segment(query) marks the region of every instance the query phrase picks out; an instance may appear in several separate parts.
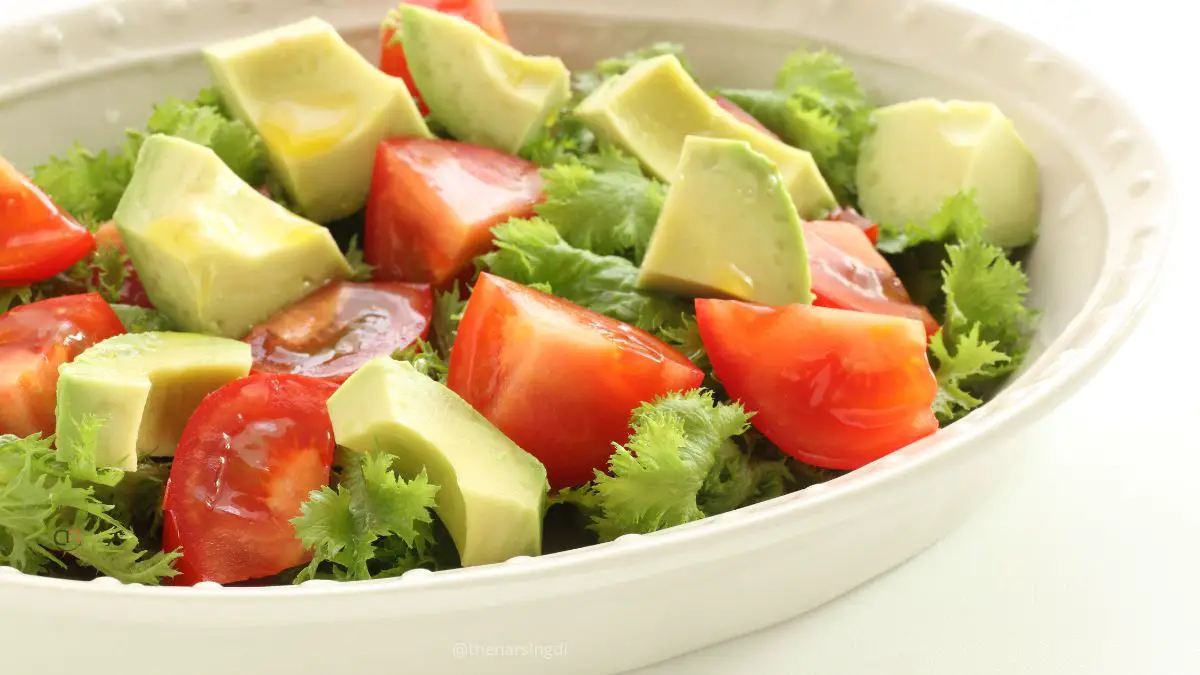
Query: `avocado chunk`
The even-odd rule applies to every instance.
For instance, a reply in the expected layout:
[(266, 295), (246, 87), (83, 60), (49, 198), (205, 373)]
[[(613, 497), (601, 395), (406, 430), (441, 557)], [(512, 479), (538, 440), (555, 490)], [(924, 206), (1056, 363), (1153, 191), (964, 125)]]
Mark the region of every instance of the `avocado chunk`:
[(396, 455), (398, 470), (409, 478), (426, 469), (431, 482), (440, 486), (435, 509), (455, 541), (463, 566), (497, 563), (519, 555), (539, 555), (541, 550), (541, 524), (548, 487), (545, 466), (510, 440), (454, 392), (417, 371), (408, 363), (382, 356), (366, 364), (341, 386), (327, 403), (337, 444), (361, 453), (380, 448)]
[(1040, 176), (1037, 161), (1008, 118), (992, 103), (920, 99), (878, 109), (875, 113), (876, 128), (863, 142), (856, 170), (860, 205), (867, 216), (875, 221), (898, 225), (925, 221), (937, 212), (946, 197), (972, 188), (982, 214), (989, 223), (983, 237), (991, 243), (1004, 247), (1020, 247), (1036, 239), (1040, 206)]
[(291, 200), (306, 217), (324, 224), (353, 214), (366, 204), (376, 147), (386, 137), (409, 136), (432, 137), (405, 83), (378, 70), (342, 39), (331, 25), (315, 17), (251, 36), (211, 46), (202, 53), (223, 100), (235, 115), (262, 135), (274, 174), (280, 178)]
[(676, 179), (685, 140), (689, 136), (702, 136), (744, 141), (778, 166), (785, 187), (802, 218), (818, 218), (838, 204), (809, 152), (788, 145), (741, 121), (712, 98), (694, 81), (674, 55), (665, 55), (641, 62), (619, 77), (609, 80), (580, 103), (575, 112), (597, 135), (623, 148), (635, 156), (655, 175), (669, 183)]
[(415, 83), (433, 118), (442, 124), (456, 140), (515, 154), (535, 135), (543, 129), (548, 119), (566, 103), (570, 96), (570, 73), (559, 58), (528, 56), (491, 37), (476, 25), (460, 18), (412, 4), (402, 4), (400, 10), (402, 47)]
[(769, 305), (808, 304), (813, 300), (802, 222), (774, 163), (743, 141), (690, 136), (685, 141), (678, 174), (669, 190), (636, 281), (639, 288), (691, 296), (732, 298)]
[(182, 330), (236, 338), (244, 336), (255, 325), (329, 281), (349, 277), (352, 270), (328, 230), (289, 212), (242, 181), (208, 148), (177, 138), (154, 134), (143, 144), (129, 185), (114, 214), (115, 225), (152, 303)]
[(90, 418), (101, 421), (96, 445), (98, 466), (119, 468), (126, 471), (136, 471), (139, 455), (172, 456), (187, 422), (204, 397), (224, 384), (248, 374), (252, 363), (250, 345), (230, 339), (182, 333), (147, 332), (119, 335), (92, 346), (73, 361), (60, 367), (60, 376), (57, 387), (56, 436), (58, 444), (79, 442)]

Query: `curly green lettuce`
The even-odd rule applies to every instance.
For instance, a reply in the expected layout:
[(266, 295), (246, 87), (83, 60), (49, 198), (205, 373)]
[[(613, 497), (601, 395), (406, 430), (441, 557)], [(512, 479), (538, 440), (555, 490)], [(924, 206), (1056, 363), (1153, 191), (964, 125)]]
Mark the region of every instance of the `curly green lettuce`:
[(53, 438), (0, 436), (0, 563), (31, 574), (69, 574), (73, 567), (91, 570), (127, 583), (157, 584), (178, 574), (171, 566), (179, 554), (147, 551), (129, 522), (117, 517), (114, 504), (101, 499), (100, 495), (133, 494), (121, 487), (127, 475), (118, 470), (97, 467), (94, 460), (100, 421), (90, 420), (81, 425), (83, 432), (78, 443), (54, 449)]
[(717, 403), (711, 392), (697, 389), (684, 393), (672, 393), (636, 409), (631, 418), (632, 435), (624, 445), (616, 445), (606, 473), (597, 471), (595, 480), (587, 485), (558, 493), (555, 502), (577, 504), (590, 518), (589, 526), (604, 542), (629, 533), (648, 533), (708, 517), (782, 494), (792, 477), (784, 459), (760, 459), (751, 449), (743, 450), (736, 440), (748, 431), (750, 415), (738, 403)]
[(664, 204), (667, 190), (664, 184), (645, 175), (637, 161), (603, 143), (599, 153), (578, 161), (565, 162), (542, 171), (545, 199), (535, 209), (538, 216), (555, 226), (569, 245), (603, 255), (620, 255), (640, 264)]
[(546, 291), (608, 316), (651, 332), (659, 332), (667, 327), (676, 325), (685, 310), (685, 304), (675, 299), (641, 292), (635, 287), (639, 268), (627, 259), (615, 256), (604, 256), (572, 246), (566, 242), (555, 227), (541, 218), (511, 220), (493, 229), (497, 250), (478, 258), (481, 268), (499, 276)]
[(343, 581), (362, 580), (395, 576), (413, 568), (437, 565), (433, 552), (436, 546), (432, 511), (439, 488), (431, 484), (424, 472), (407, 481), (392, 470), (393, 457), (381, 450), (368, 453), (338, 453), (342, 470), (336, 488), (327, 486), (313, 492), (301, 508), (301, 515), (292, 520), (299, 539), (315, 553), (311, 563), (295, 577), (295, 584), (314, 578), (330, 578)]
[(810, 152), (839, 203), (853, 205), (857, 199), (856, 169), (859, 146), (871, 128), (873, 110), (856, 75), (838, 55), (823, 51), (798, 51), (789, 56), (777, 75), (774, 90), (723, 89), (718, 92), (742, 108), (787, 143)]
[(214, 90), (204, 90), (192, 101), (170, 98), (155, 107), (144, 131), (128, 130), (123, 144), (117, 149), (92, 152), (76, 144), (60, 157), (56, 156), (34, 169), (31, 177), (58, 205), (82, 223), (94, 228), (111, 219), (130, 180), (142, 142), (147, 135), (157, 133), (181, 137), (211, 148), (234, 172), (251, 185), (258, 186), (264, 181), (267, 171), (266, 153), (260, 137), (244, 123), (232, 119), (222, 108)]
[(393, 354), (394, 359), (408, 362), (420, 373), (443, 384), (447, 383), (449, 370), (447, 362), (432, 345), (419, 337), (414, 344)]
[(983, 236), (987, 223), (970, 190), (949, 196), (934, 215), (924, 222), (882, 226), (878, 248), (887, 254), (915, 300), (942, 311), (942, 330), (930, 340), (930, 351), (941, 390), (934, 409), (942, 423), (950, 423), (982, 404), (984, 394), (1021, 363), (1030, 348), (1037, 314), (1028, 304), (1029, 279), (1020, 262), (1011, 259), (1005, 249), (987, 242)]

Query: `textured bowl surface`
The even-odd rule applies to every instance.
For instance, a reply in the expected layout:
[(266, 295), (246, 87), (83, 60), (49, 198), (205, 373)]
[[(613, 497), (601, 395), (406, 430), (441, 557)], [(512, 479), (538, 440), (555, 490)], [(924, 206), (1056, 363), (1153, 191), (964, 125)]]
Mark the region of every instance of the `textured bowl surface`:
[[(1006, 431), (1046, 413), (1098, 370), (1133, 328), (1154, 287), (1173, 217), (1164, 163), (1141, 125), (1101, 81), (1048, 46), (971, 13), (929, 0), (501, 0), (515, 43), (527, 51), (560, 54), (574, 67), (660, 39), (683, 42), (701, 81), (709, 85), (767, 85), (785, 54), (801, 46), (826, 45), (846, 55), (879, 101), (929, 96), (993, 100), (1009, 114), (1040, 158), (1044, 179), (1042, 235), (1027, 264), (1042, 317), (1033, 359), (996, 399), (955, 426), (842, 478), (759, 505), (649, 536), (630, 535), (606, 545), (481, 568), (437, 573), (415, 571), (395, 580), (349, 584), (314, 581), (297, 588), (230, 589), (206, 585), (189, 590), (124, 586), (108, 578), (86, 583), (34, 578), (0, 567), (0, 636), (19, 649), (6, 650), (4, 673), (129, 673), (125, 652), (179, 675), (211, 673), (223, 668), (258, 675), (420, 670), (441, 673), (607, 673), (637, 667), (779, 622), (832, 599), (926, 548), (969, 514), (1007, 460), (997, 448)], [(197, 50), (206, 44), (317, 14), (339, 27), (356, 47), (373, 57), (385, 2), (317, 0), (131, 0), (96, 4), (29, 24), (0, 28), (0, 152), (24, 169), (78, 140), (93, 149), (117, 143), (125, 126), (142, 125), (151, 104), (169, 95), (187, 96), (208, 83)]]

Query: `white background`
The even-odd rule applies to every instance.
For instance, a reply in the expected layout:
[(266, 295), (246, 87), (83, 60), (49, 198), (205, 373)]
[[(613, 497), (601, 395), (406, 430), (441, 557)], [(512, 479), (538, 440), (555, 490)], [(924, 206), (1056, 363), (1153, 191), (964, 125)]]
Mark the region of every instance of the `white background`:
[[(824, 675), (1147, 675), (1200, 673), (1200, 432), (1200, 293), (1196, 279), (1200, 266), (1189, 258), (1200, 242), (1192, 195), (1200, 190), (1200, 165), (1190, 154), (1200, 151), (1196, 127), (1200, 122), (1200, 39), (1184, 0), (1141, 0), (1121, 3), (1090, 0), (958, 0), (1042, 38), (1089, 65), (1118, 87), (1151, 125), (1172, 162), (1180, 198), (1179, 232), (1159, 297), (1139, 331), (1105, 371), (1072, 400), (1038, 424), (1014, 434), (1009, 443), (1022, 466), (1005, 491), (962, 528), (919, 557), (829, 605), (775, 628), (642, 671), (640, 675), (813, 673)], [(81, 0), (46, 0), (36, 5), (0, 0), (2, 19), (74, 4)]]
[(1179, 199), (1179, 233), (1160, 293), (1140, 329), (1108, 367), (1073, 400), (1011, 438), (1011, 449), (1022, 457), (1021, 471), (1004, 492), (965, 526), (916, 559), (831, 604), (775, 628), (642, 671), (638, 675), (780, 674), (861, 675), (1178, 675), (1200, 673), (1200, 373), (1200, 265), (1192, 257), (1200, 243), (1200, 225), (1193, 196), (1200, 191), (1199, 134), (1200, 37), (1193, 19), (1195, 5), (1177, 0), (959, 0), (963, 4), (1033, 33), (1087, 64), (1115, 85), (1151, 124), (1173, 165)]

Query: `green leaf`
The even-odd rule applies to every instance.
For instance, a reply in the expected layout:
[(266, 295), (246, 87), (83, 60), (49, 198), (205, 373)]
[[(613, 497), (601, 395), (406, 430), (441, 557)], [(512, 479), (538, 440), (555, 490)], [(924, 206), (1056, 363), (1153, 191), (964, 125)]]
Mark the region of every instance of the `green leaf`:
[(608, 316), (653, 332), (675, 324), (684, 311), (684, 305), (678, 301), (640, 292), (636, 287), (638, 268), (627, 259), (614, 256), (603, 256), (569, 245), (554, 226), (539, 217), (529, 220), (513, 219), (492, 229), (498, 250), (479, 258), (481, 266), (496, 275), (524, 284), (548, 284), (554, 294)]
[(394, 354), (393, 359), (409, 362), (420, 373), (445, 385), (448, 378), (448, 365), (434, 348), (424, 340), (419, 338), (414, 344)]
[[(147, 130), (152, 134), (157, 133), (180, 137), (211, 148), (236, 174), (253, 187), (259, 187), (263, 182), (267, 172), (266, 152), (261, 139), (255, 132), (242, 122), (229, 119), (217, 106), (170, 98), (155, 107), (147, 125)], [(207, 101), (212, 97), (205, 95), (200, 99)]]
[(975, 323), (968, 332), (961, 334), (953, 345), (953, 352), (946, 346), (944, 332), (940, 329), (930, 340), (930, 351), (937, 365), (935, 373), (939, 388), (938, 395), (934, 403), (934, 410), (942, 424), (956, 420), (984, 402), (969, 392), (969, 383), (972, 379), (986, 379), (995, 377), (997, 367), (1010, 361), (1010, 357), (997, 349), (998, 343), (983, 341), (980, 337), (980, 324)]
[(111, 217), (131, 177), (141, 137), (133, 136), (121, 150), (93, 153), (76, 143), (61, 157), (52, 155), (46, 163), (34, 168), (31, 178), (57, 205), (93, 230)]
[(437, 346), (437, 351), (444, 361), (448, 362), (457, 336), (458, 326), (466, 309), (467, 301), (462, 295), (456, 280), (451, 289), (436, 293), (434, 303), (434, 309), (431, 321), (431, 327)]
[(726, 89), (718, 92), (750, 114), (788, 144), (810, 151), (818, 162), (828, 162), (835, 158), (848, 132), (840, 126), (838, 119), (820, 107), (811, 105), (810, 101), (803, 93), (774, 90), (758, 90)]
[(776, 76), (775, 89), (790, 92), (800, 90), (811, 93), (818, 104), (827, 109), (860, 107), (867, 104), (866, 95), (857, 77), (840, 56), (826, 50), (808, 51), (801, 50), (790, 54)]
[(536, 207), (537, 214), (556, 227), (566, 242), (572, 246), (603, 255), (624, 255), (639, 264), (648, 245), (666, 196), (666, 186), (643, 175), (636, 161), (609, 151), (590, 160), (603, 169), (598, 170), (579, 162), (563, 163), (543, 170), (545, 201)]
[(873, 110), (854, 72), (835, 54), (822, 50), (797, 52), (790, 55), (776, 77), (776, 85), (773, 91), (747, 90), (723, 90), (719, 92), (744, 109), (787, 143), (810, 152), (840, 204), (854, 205), (857, 197), (856, 170), (859, 148), (864, 137), (871, 130)]
[(0, 288), (0, 315), (18, 305), (30, 303), (34, 301), (34, 289), (28, 285), (21, 287), (16, 287)]
[(129, 333), (164, 332), (177, 331), (177, 326), (168, 317), (154, 309), (117, 303), (110, 305)]
[(357, 233), (350, 238), (345, 254), (345, 258), (352, 268), (351, 280), (358, 282), (370, 282), (374, 273), (375, 267), (365, 261), (364, 252), (359, 246)]
[[(381, 451), (362, 454), (348, 454), (337, 489), (328, 486), (313, 492), (301, 508), (301, 515), (292, 521), (302, 542), (314, 551), (313, 561), (296, 577), (296, 584), (324, 573), (343, 580), (371, 579), (381, 574), (391, 576), (402, 572), (396, 567), (403, 561), (415, 563), (426, 560), (425, 552), (433, 543), (431, 511), (439, 488), (429, 483), (427, 475), (423, 472), (407, 482), (392, 470), (393, 456)], [(385, 552), (382, 565), (378, 559)], [(396, 550), (402, 546), (408, 553)]]
[(185, 138), (209, 147), (242, 179), (256, 187), (263, 183), (267, 172), (266, 152), (260, 137), (242, 122), (232, 120), (213, 90), (206, 89), (193, 101), (171, 98), (154, 107), (145, 131), (127, 130), (125, 143), (119, 149), (91, 152), (77, 143), (61, 156), (53, 156), (45, 163), (34, 168), (31, 179), (63, 209), (92, 229), (111, 219), (132, 175), (140, 147), (146, 133), (161, 133)]
[(983, 232), (987, 224), (976, 202), (974, 190), (966, 190), (947, 197), (936, 212), (926, 222), (911, 222), (900, 225), (881, 223), (877, 249), (888, 254), (897, 254), (909, 249), (928, 244), (942, 244), (958, 239), (970, 239)]
[(949, 340), (957, 343), (962, 335), (977, 328), (980, 336), (984, 341), (997, 343), (1011, 358), (1010, 363), (1014, 368), (1029, 347), (1036, 315), (1026, 304), (1029, 291), (1028, 278), (1020, 263), (1009, 259), (1002, 248), (985, 242), (980, 232), (976, 231), (947, 246), (942, 288), (945, 295), (945, 319), (943, 323)]
[(596, 146), (596, 137), (585, 124), (574, 115), (572, 108), (570, 103), (547, 122), (545, 127), (526, 144), (519, 153), (521, 157), (541, 166), (547, 167), (589, 155)]
[(688, 65), (683, 55), (684, 49), (679, 43), (659, 42), (627, 53), (619, 57), (603, 59), (597, 62), (593, 69), (574, 73), (573, 86), (579, 98), (585, 97), (605, 82), (623, 74), (640, 62), (671, 53), (680, 59), (686, 69)]
[(97, 469), (94, 463), (95, 447), (98, 427), (93, 419), (81, 425), (86, 431), (78, 445), (53, 449), (53, 440), (31, 437), (0, 436), (0, 563), (32, 574), (49, 574), (64, 571), (69, 560), (125, 582), (153, 584), (177, 574), (170, 566), (179, 556), (175, 553), (149, 553), (141, 548), (138, 536), (110, 513), (114, 507), (97, 498), (97, 489), (108, 489), (120, 484), (121, 472), (110, 469)]
[(665, 327), (660, 332), (660, 336), (665, 342), (679, 351), (698, 367), (706, 372), (711, 371), (711, 365), (694, 316), (685, 314), (677, 325)]
[[(705, 502), (725, 509), (736, 501), (722, 495), (730, 480), (721, 473), (737, 466), (731, 454), (740, 452), (732, 439), (748, 430), (750, 415), (737, 403), (715, 403), (711, 391), (693, 390), (686, 393), (671, 393), (634, 411), (631, 422), (633, 433), (625, 446), (618, 445), (610, 460), (608, 474), (598, 472), (593, 483), (593, 502), (598, 512), (591, 526), (604, 541), (626, 533), (647, 533), (709, 516), (701, 507)], [(720, 488), (710, 495), (703, 493), (707, 486)]]

